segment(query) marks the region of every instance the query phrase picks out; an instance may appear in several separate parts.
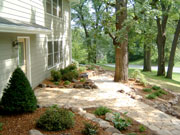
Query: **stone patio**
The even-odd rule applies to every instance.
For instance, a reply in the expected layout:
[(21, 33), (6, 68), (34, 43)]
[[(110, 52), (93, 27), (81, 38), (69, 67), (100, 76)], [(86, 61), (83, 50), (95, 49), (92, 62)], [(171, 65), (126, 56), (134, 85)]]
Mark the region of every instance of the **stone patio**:
[(160, 135), (180, 135), (180, 120), (176, 118), (166, 114), (156, 109), (137, 100), (135, 100), (131, 98), (125, 94), (118, 92), (118, 90), (131, 91), (131, 89), (123, 84), (112, 82), (113, 78), (109, 76), (103, 75), (99, 76), (95, 76), (90, 78), (90, 79), (94, 80), (99, 89), (68, 89), (50, 88), (46, 88), (36, 89), (35, 92), (36, 95), (40, 106), (43, 107), (47, 107), (56, 104), (61, 107), (63, 107), (62, 106), (67, 108), (74, 107), (80, 107), (85, 108), (103, 106), (107, 106), (107, 107), (123, 113), (128, 112), (128, 116), (145, 125), (151, 129), (155, 131)]

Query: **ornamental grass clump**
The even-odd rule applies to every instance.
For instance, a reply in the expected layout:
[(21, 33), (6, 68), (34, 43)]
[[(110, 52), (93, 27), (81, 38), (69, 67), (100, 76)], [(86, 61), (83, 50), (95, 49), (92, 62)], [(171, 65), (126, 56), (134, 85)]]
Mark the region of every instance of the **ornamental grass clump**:
[(100, 116), (104, 115), (109, 112), (110, 112), (112, 111), (108, 108), (103, 106), (99, 107), (94, 111), (94, 114)]
[(23, 71), (18, 67), (19, 68), (16, 68), (11, 77), (7, 86), (4, 90), (3, 95), (1, 100), (1, 104), (4, 112), (9, 113), (17, 113), (32, 112), (36, 110), (37, 106), (37, 100), (34, 94), (34, 91), (33, 91), (29, 82)]
[(74, 114), (70, 111), (60, 108), (56, 107), (58, 106), (53, 106), (46, 110), (46, 111), (39, 119), (36, 124), (37, 127), (44, 130), (49, 131), (59, 131), (69, 129), (73, 127), (75, 122), (74, 119)]
[(90, 123), (84, 123), (85, 126), (83, 130), (82, 131), (83, 134), (86, 135), (97, 135), (98, 131), (97, 132), (98, 128), (95, 124), (95, 126)]

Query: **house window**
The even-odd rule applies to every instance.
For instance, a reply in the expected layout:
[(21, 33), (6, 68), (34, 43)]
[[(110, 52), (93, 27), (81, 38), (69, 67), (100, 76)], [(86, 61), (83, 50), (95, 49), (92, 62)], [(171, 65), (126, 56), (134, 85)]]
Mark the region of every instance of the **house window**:
[(52, 12), (51, 7), (51, 0), (46, 0), (46, 12), (50, 14), (51, 14), (51, 10)]
[(64, 62), (63, 61), (63, 57), (64, 56), (63, 49), (63, 43), (64, 42), (60, 41), (60, 63)]
[(53, 0), (53, 15), (56, 16), (57, 16), (57, 0)]
[(62, 17), (62, 0), (59, 0), (59, 17)]
[(46, 12), (54, 16), (60, 17), (61, 19), (62, 15), (62, 0), (46, 0)]
[(60, 41), (48, 41), (48, 68), (50, 68), (58, 64), (63, 61), (63, 56), (62, 49), (63, 51), (62, 45), (62, 41), (58, 42)]

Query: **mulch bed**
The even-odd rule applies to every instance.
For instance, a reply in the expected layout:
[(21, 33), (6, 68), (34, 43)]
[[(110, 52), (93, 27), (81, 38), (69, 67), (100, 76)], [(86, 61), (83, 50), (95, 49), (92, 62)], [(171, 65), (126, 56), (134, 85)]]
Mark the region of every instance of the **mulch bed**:
[[(80, 132), (83, 130), (84, 126), (84, 122), (89, 122), (94, 125), (96, 125), (97, 124), (93, 122), (84, 118), (81, 116), (75, 113), (75, 125), (73, 128), (63, 131), (52, 132), (44, 131), (40, 129), (36, 128), (36, 121), (41, 115), (42, 114), (46, 111), (46, 108), (39, 108), (33, 113), (29, 113), (17, 115), (0, 115), (0, 122), (3, 123), (3, 128), (1, 132), (0, 130), (0, 134), (5, 135), (28, 135), (29, 130), (33, 129), (37, 129), (38, 130), (44, 134), (51, 135), (51, 134), (55, 135), (59, 135), (62, 133), (69, 133), (72, 135), (84, 135)], [(100, 128), (98, 129), (99, 133), (98, 135), (107, 135), (102, 128)]]
[[(145, 88), (149, 88), (153, 87), (149, 85), (147, 86), (145, 86), (137, 81), (133, 80), (134, 79), (129, 79), (128, 83), (127, 84), (127, 85), (132, 86), (133, 84), (133, 88), (137, 90), (138, 91), (135, 91), (137, 95), (139, 95), (146, 99), (146, 95), (150, 94), (151, 93), (144, 92), (143, 89)], [(158, 96), (155, 100), (154, 98), (153, 101), (158, 101), (163, 102), (170, 101), (168, 100), (172, 99), (176, 97), (171, 93), (167, 91), (166, 90), (167, 94), (168, 95), (164, 95), (162, 94), (159, 98)]]
[[(136, 133), (134, 134), (138, 135), (156, 135), (154, 131), (150, 130), (150, 129), (143, 125), (146, 129), (144, 132), (140, 132), (139, 129), (142, 124), (141, 124), (134, 120), (128, 117), (121, 113), (120, 112), (121, 116), (122, 117), (131, 121), (131, 125), (129, 127), (128, 126), (126, 130), (121, 130), (120, 132), (124, 134)], [(90, 113), (94, 113), (94, 112), (96, 108), (89, 108), (85, 110)], [(104, 115), (102, 116), (95, 116), (102, 119), (105, 120), (105, 116)], [(111, 125), (115, 125), (111, 122), (110, 123)], [(115, 111), (111, 110), (114, 112), (117, 112)]]

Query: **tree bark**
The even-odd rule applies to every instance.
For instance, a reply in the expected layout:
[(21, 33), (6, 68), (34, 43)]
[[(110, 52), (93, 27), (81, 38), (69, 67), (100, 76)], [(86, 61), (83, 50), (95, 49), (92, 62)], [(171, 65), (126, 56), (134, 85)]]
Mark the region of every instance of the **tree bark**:
[(170, 79), (172, 79), (172, 76), (174, 64), (174, 59), (176, 51), (176, 49), (177, 45), (180, 32), (180, 20), (179, 20), (176, 28), (176, 32), (175, 32), (173, 41), (171, 49), (169, 61), (167, 75), (166, 77)]
[[(115, 37), (115, 39), (113, 41), (116, 50), (115, 51), (116, 55), (115, 53), (116, 58), (115, 59), (116, 63), (115, 72), (114, 80), (115, 82), (124, 81), (128, 81), (128, 37), (127, 33), (124, 33), (124, 40), (122, 41), (117, 41), (118, 37)], [(116, 0), (116, 31), (117, 31), (121, 30), (123, 26), (123, 22), (126, 20), (127, 16), (127, 0)]]
[(148, 46), (144, 44), (144, 62), (143, 71), (150, 71), (151, 73), (151, 48)]

